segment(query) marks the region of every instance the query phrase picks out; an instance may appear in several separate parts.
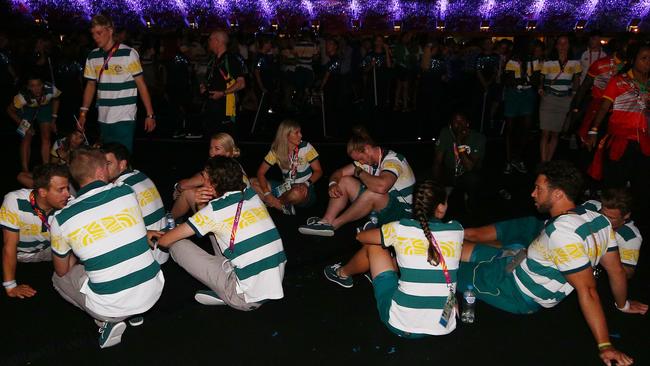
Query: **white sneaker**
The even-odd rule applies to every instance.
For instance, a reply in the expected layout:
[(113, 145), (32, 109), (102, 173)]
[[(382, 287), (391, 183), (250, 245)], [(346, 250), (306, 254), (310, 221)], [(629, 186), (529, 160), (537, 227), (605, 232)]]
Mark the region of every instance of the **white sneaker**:
[(214, 291), (208, 290), (200, 290), (195, 293), (195, 300), (200, 303), (204, 305), (214, 306), (223, 305), (227, 304), (221, 299), (219, 297)]
[(99, 330), (100, 335), (99, 338), (99, 345), (102, 349), (116, 345), (121, 342), (121, 337), (127, 327), (124, 322), (111, 323), (113, 322), (104, 322), (103, 326)]

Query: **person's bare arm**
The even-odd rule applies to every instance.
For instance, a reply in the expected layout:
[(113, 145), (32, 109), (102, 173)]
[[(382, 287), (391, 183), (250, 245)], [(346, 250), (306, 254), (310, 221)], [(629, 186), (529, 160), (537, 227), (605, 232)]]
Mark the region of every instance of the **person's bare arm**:
[(607, 272), (610, 286), (615, 302), (616, 307), (623, 312), (637, 314), (645, 314), (648, 309), (648, 305), (638, 302), (639, 301), (628, 300), (627, 281), (627, 276), (620, 259), (619, 251), (608, 251), (601, 259), (600, 263)]
[(342, 177), (347, 176), (352, 176), (354, 173), (355, 167), (353, 164), (349, 164), (337, 170), (330, 176), (329, 183), (328, 194), (330, 198), (338, 198), (343, 194), (338, 186), (338, 183)]
[(72, 267), (76, 262), (75, 256), (68, 253), (65, 257), (61, 257), (57, 255), (52, 255), (53, 265), (56, 273), (60, 278), (67, 274)]
[(183, 179), (182, 180), (178, 182), (178, 186), (177, 187), (181, 192), (188, 189), (197, 188), (202, 186), (205, 184), (205, 180), (200, 172), (189, 178)]
[(584, 98), (591, 90), (593, 85), (594, 79), (593, 77), (587, 74), (585, 78), (577, 90), (572, 100), (571, 105), (573, 109), (578, 109), (583, 104)]
[(158, 244), (159, 246), (168, 248), (172, 246), (172, 245), (179, 240), (184, 239), (193, 235), (194, 233), (193, 229), (186, 223), (184, 223), (166, 233), (158, 239)]
[[(601, 105), (592, 124), (591, 128), (597, 131), (600, 126), (605, 118), (612, 104), (612, 100), (605, 98), (601, 98)], [(595, 132), (588, 135), (586, 145), (587, 148), (590, 152), (596, 145), (598, 136)]]
[(390, 172), (382, 171), (379, 176), (375, 176), (368, 173), (364, 171), (360, 171), (359, 178), (362, 182), (370, 191), (382, 194), (386, 194), (395, 183), (397, 179), (396, 175)]
[[(15, 232), (7, 229), (3, 229), (3, 244), (4, 244), (2, 252), (3, 278), (3, 282), (10, 282), (16, 280), (17, 248), (19, 240), (19, 232)], [(33, 296), (37, 293), (29, 284), (17, 284), (12, 288), (4, 288), (9, 297), (28, 298)]]
[(12, 102), (7, 108), (6, 111), (8, 115), (16, 124), (16, 125), (20, 125), (21, 121), (21, 119), (18, 115), (18, 111), (13, 104)]
[(464, 231), (464, 240), (478, 243), (482, 243), (495, 242), (497, 239), (497, 231), (495, 225), (491, 224), (485, 226), (473, 228), (466, 228)]
[(154, 115), (151, 99), (146, 83), (142, 75), (134, 76), (134, 80), (139, 94), (146, 111), (147, 116), (145, 119), (145, 123), (144, 128), (146, 132), (152, 132), (156, 127), (156, 122), (154, 118), (150, 118), (148, 117)]
[(95, 96), (96, 90), (96, 80), (87, 80), (83, 95), (81, 108), (78, 119), (79, 127), (83, 131), (85, 128), (87, 110), (89, 109), (92, 102)]
[(315, 160), (310, 163), (310, 166), (312, 170), (312, 174), (310, 178), (309, 179), (313, 185), (315, 183), (323, 176), (323, 171), (319, 160)]
[(355, 239), (361, 243), (366, 244), (381, 245), (381, 232), (379, 228), (377, 228), (359, 232)]

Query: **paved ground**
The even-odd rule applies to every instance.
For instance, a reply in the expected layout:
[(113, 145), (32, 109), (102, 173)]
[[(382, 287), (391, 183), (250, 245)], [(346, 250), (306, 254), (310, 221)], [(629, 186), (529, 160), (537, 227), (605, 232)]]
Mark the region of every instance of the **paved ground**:
[[(194, 291), (203, 287), (171, 261), (163, 266), (166, 282), (162, 298), (146, 316), (144, 326), (127, 329), (121, 345), (101, 351), (97, 345), (97, 329), (91, 319), (62, 299), (52, 288), (50, 280), (52, 269), (50, 264), (19, 265), (19, 282), (30, 283), (39, 293), (29, 300), (1, 299), (3, 336), (0, 357), (0, 365), (117, 364), (127, 365), (140, 364), (173, 365), (212, 364), (373, 364), (544, 365), (598, 365), (596, 346), (578, 307), (576, 296), (572, 295), (556, 308), (528, 316), (510, 315), (478, 302), (476, 323), (470, 326), (460, 325), (451, 335), (417, 340), (403, 340), (390, 333), (379, 321), (371, 286), (363, 277), (356, 278), (354, 288), (348, 289), (337, 287), (322, 276), (324, 265), (347, 260), (357, 247), (353, 235), (353, 225), (348, 225), (332, 238), (316, 238), (299, 235), (296, 228), (308, 217), (322, 213), (325, 202), (322, 198), (317, 206), (292, 217), (271, 213), (284, 241), (288, 262), (284, 284), (286, 298), (266, 304), (255, 312), (243, 313), (224, 307), (204, 307), (193, 300)], [(497, 140), (490, 142), (480, 208), (469, 214), (453, 206), (448, 215), (459, 220), (466, 226), (477, 225), (534, 211), (528, 194), (533, 182), (533, 175), (504, 178), (499, 174), (502, 149)], [(207, 152), (207, 143), (158, 139), (138, 141), (135, 166), (154, 178), (168, 205), (173, 182), (200, 169)], [(622, 315), (614, 310), (606, 276), (598, 281), (613, 343), (637, 359), (637, 365), (650, 365), (648, 317)], [(430, 173), (433, 147), (431, 143), (388, 145), (407, 156), (420, 180)], [(643, 250), (639, 273), (631, 285), (631, 297), (650, 303), (650, 288), (647, 250)], [(343, 144), (316, 142), (326, 174), (346, 161)], [(269, 145), (258, 143), (242, 143), (242, 163), (250, 175), (254, 173)], [(15, 138), (6, 135), (1, 141), (5, 156), (15, 157)], [(0, 183), (3, 193), (16, 187), (13, 178), (17, 162)], [(514, 196), (509, 202), (499, 198), (496, 191), (501, 187), (507, 187)], [(326, 179), (318, 185), (319, 197), (324, 197)]]

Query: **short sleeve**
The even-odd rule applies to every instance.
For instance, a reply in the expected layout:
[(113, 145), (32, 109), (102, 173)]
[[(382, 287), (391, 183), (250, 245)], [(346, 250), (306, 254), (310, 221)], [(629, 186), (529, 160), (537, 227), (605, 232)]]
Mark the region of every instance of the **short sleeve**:
[(616, 235), (616, 239), (618, 244), (621, 261), (624, 265), (632, 266), (636, 266), (639, 260), (640, 248), (642, 244), (642, 237), (638, 231), (639, 230), (634, 230), (626, 224), (618, 229)]
[(578, 74), (582, 73), (583, 69), (581, 63), (579, 61), (575, 61), (574, 66), (573, 74)]
[(62, 93), (56, 86), (52, 85), (52, 97), (55, 98), (59, 98)]
[(541, 64), (540, 68), (541, 74), (546, 75), (551, 73), (549, 62), (546, 62), (546, 61), (542, 63)]
[(399, 160), (399, 159), (395, 157), (391, 157), (391, 158), (384, 159), (384, 161), (382, 161), (381, 168), (382, 172), (386, 171), (391, 173), (398, 177), (403, 173), (403, 168), (402, 164)]
[(5, 229), (16, 232), (18, 232), (20, 228), (20, 223), (18, 206), (17, 201), (12, 193), (5, 195), (3, 203), (0, 209), (0, 226)]
[(87, 57), (83, 73), (85, 78), (89, 80), (96, 80), (97, 78), (97, 73), (90, 60), (92, 59), (88, 58)]
[(382, 225), (380, 230), (381, 234), (381, 245), (384, 247), (394, 246), (397, 242), (399, 225), (399, 221), (395, 221)]
[(274, 150), (270, 150), (265, 157), (264, 160), (268, 165), (272, 166), (278, 163), (277, 157), (273, 151)]
[(68, 255), (72, 249), (69, 244), (60, 227), (55, 216), (50, 222), (50, 232), (51, 246), (53, 254), (60, 257), (64, 257)]
[(196, 234), (197, 236), (201, 237), (206, 235), (212, 232), (212, 233), (216, 232), (217, 226), (215, 221), (213, 217), (214, 213), (210, 202), (204, 208), (199, 211), (189, 218), (187, 222)]
[(319, 155), (315, 148), (309, 143), (307, 143), (307, 147), (306, 151), (305, 156), (306, 161), (310, 163), (318, 159)]
[(143, 72), (143, 70), (140, 62), (140, 58), (138, 53), (135, 49), (131, 49), (131, 51), (129, 55), (129, 64), (127, 65), (127, 69), (130, 74), (134, 77), (141, 75)]
[(575, 228), (561, 218), (553, 223), (555, 229), (551, 234), (549, 238), (549, 249), (552, 260), (560, 272), (566, 275), (578, 272), (590, 267), (591, 265), (585, 246), (584, 242), (580, 236), (575, 233)]
[(618, 82), (620, 81), (620, 77), (616, 76), (612, 78), (611, 78), (607, 85), (603, 94), (603, 98), (607, 99), (613, 102), (619, 95), (623, 93), (623, 89), (618, 86)]

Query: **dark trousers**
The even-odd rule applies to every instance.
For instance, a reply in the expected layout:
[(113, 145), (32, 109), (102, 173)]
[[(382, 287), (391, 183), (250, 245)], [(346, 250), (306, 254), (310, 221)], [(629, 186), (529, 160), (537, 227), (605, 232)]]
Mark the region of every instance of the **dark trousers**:
[(629, 180), (631, 189), (634, 199), (634, 203), (633, 212), (639, 213), (645, 211), (650, 204), (650, 196), (649, 192), (650, 182), (650, 157), (643, 154), (638, 143), (630, 140), (626, 149), (622, 157), (617, 161), (613, 161), (608, 158), (608, 151), (605, 152), (605, 157), (603, 175), (603, 180), (605, 188), (616, 187), (625, 187)]

